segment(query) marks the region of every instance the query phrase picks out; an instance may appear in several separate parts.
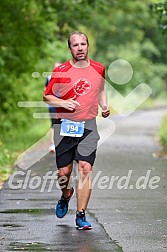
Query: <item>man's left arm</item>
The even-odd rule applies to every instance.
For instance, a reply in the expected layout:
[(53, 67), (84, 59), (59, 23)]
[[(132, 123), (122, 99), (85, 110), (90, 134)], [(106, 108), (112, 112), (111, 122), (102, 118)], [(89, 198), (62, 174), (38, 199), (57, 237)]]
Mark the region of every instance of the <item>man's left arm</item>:
[(108, 117), (110, 115), (110, 111), (107, 100), (107, 95), (104, 89), (100, 91), (98, 99), (99, 99), (99, 104), (102, 110), (102, 111), (101, 113), (104, 118)]

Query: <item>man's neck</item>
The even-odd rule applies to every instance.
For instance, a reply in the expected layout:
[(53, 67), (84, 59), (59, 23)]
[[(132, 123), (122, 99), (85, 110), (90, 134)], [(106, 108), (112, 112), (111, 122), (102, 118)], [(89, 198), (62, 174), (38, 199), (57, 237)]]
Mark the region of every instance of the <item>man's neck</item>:
[(75, 67), (79, 68), (83, 68), (89, 66), (90, 64), (90, 60), (87, 58), (88, 59), (76, 61), (75, 59), (70, 60), (70, 64)]

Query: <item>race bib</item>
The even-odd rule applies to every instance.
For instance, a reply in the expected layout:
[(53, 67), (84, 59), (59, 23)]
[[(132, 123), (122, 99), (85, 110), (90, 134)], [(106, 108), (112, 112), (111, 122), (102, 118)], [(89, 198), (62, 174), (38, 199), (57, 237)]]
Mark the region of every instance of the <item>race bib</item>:
[(86, 122), (77, 122), (65, 119), (62, 119), (60, 134), (62, 136), (64, 136), (79, 137), (83, 136), (84, 130), (84, 123)]

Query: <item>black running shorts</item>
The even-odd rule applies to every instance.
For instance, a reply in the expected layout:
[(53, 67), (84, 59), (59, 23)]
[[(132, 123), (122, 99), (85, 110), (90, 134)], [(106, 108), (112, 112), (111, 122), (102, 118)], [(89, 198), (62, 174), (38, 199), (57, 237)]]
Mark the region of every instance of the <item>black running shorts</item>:
[(96, 155), (97, 143), (100, 137), (97, 131), (96, 119), (92, 119), (92, 120), (85, 121), (84, 132), (84, 133), (82, 137), (60, 136), (61, 120), (55, 120), (54, 129), (54, 136), (56, 151), (56, 159), (57, 167), (60, 168), (65, 167), (71, 163), (74, 160), (78, 162), (79, 160), (88, 162), (89, 163), (93, 166), (95, 159)]

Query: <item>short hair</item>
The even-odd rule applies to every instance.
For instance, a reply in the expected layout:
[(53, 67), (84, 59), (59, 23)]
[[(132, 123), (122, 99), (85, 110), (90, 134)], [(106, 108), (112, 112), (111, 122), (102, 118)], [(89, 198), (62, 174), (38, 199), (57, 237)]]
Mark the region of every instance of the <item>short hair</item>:
[(84, 33), (79, 31), (75, 31), (71, 33), (70, 32), (68, 39), (68, 46), (70, 49), (71, 43), (71, 41), (70, 40), (72, 35), (84, 35), (86, 38), (87, 43), (89, 46), (89, 43), (87, 35)]

